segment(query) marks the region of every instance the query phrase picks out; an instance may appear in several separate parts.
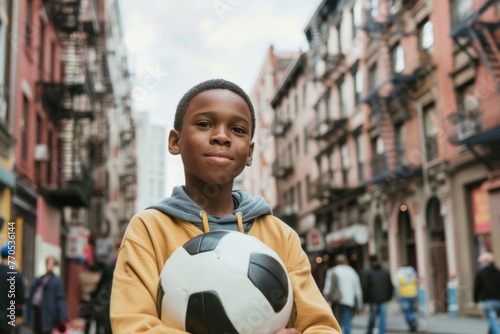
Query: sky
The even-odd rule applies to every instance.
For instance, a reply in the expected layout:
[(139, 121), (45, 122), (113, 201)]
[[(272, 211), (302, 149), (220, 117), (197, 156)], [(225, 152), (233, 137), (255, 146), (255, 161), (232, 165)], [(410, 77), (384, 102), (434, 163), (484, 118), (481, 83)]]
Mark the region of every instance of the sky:
[[(132, 92), (133, 110), (140, 112), (149, 112), (152, 123), (165, 127), (168, 133), (173, 125), (173, 119), (177, 103), (185, 92), (198, 83), (208, 79), (221, 78), (235, 82), (249, 93), (253, 86), (270, 46), (274, 45), (275, 51), (289, 52), (309, 49), (303, 30), (322, 0), (193, 0), (189, 1), (171, 0), (119, 0), (125, 42), (128, 54), (128, 60), (132, 75)], [(183, 173), (180, 157), (167, 154), (166, 169), (166, 195), (170, 195), (173, 186), (183, 184)]]

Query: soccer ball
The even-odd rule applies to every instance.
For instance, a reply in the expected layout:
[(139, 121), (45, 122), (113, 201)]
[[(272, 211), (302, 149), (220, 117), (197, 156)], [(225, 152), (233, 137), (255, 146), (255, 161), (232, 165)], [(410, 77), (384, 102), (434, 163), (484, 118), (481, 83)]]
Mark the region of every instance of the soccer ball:
[(200, 235), (190, 240), (173, 252), (163, 267), (160, 277), (158, 301), (159, 313), (163, 322), (168, 326), (196, 334), (213, 333), (235, 334), (254, 333), (273, 333), (280, 328), (285, 328), (291, 314), (293, 303), (293, 293), (291, 283), (283, 263), (277, 254), (257, 238), (239, 232), (229, 231), (216, 231)]

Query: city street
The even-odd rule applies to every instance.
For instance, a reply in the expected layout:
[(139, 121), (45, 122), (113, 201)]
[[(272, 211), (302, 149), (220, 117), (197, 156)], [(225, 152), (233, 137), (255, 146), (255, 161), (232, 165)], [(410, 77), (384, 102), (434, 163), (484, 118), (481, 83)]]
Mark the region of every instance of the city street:
[[(462, 334), (486, 334), (488, 330), (487, 324), (485, 319), (460, 317), (452, 318), (446, 314), (439, 314), (441, 315), (436, 315), (420, 318), (419, 323), (419, 333)], [(388, 317), (386, 333), (408, 333), (408, 330), (402, 315), (393, 315)], [(368, 315), (358, 315), (353, 320), (353, 334), (364, 334), (368, 320)], [(378, 333), (374, 330), (374, 334)]]

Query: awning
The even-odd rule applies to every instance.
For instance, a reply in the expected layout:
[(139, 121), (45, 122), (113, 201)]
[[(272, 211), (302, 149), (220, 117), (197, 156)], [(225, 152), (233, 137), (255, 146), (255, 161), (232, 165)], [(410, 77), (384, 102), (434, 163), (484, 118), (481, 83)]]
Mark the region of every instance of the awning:
[(496, 142), (500, 142), (500, 125), (498, 126), (483, 132), (476, 135), (471, 136), (458, 142), (459, 144), (466, 145), (487, 144)]
[(347, 245), (363, 245), (367, 243), (369, 236), (368, 229), (366, 225), (359, 224), (355, 224), (343, 229), (329, 233), (326, 237), (327, 244), (332, 248)]

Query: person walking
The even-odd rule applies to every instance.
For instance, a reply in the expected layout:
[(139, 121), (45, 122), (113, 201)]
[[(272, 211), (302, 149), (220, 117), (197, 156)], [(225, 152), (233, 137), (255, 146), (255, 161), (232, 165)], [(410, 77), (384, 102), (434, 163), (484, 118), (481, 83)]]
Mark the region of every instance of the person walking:
[(339, 318), (339, 304), (341, 300), (342, 296), (340, 289), (339, 290), (338, 278), (334, 271), (335, 266), (333, 266), (326, 271), (325, 280), (325, 284), (322, 292), (324, 297), (330, 305), (333, 313), (338, 320)]
[(372, 333), (378, 316), (378, 334), (385, 334), (387, 313), (387, 302), (392, 299), (394, 289), (390, 274), (385, 268), (383, 268), (376, 255), (371, 255), (369, 259), (370, 266), (364, 273), (362, 279), (363, 299), (365, 304), (369, 304), (369, 319), (366, 334), (372, 334)]
[[(0, 277), (0, 333), (6, 333), (4, 334), (14, 333), (15, 328), (19, 323), (19, 319), (22, 315), (23, 307), (25, 301), (24, 292), (24, 285), (22, 275), (17, 271), (13, 262), (9, 260), (9, 253), (14, 254), (15, 248), (6, 244), (1, 250)], [(11, 257), (13, 260), (14, 256)]]
[(357, 273), (348, 263), (347, 257), (342, 254), (338, 254), (335, 259), (336, 266), (334, 267), (333, 272), (336, 276), (338, 280), (338, 287), (341, 292), (341, 296), (338, 309), (340, 324), (343, 334), (351, 334), (352, 320), (355, 311), (361, 310), (363, 302), (362, 292), (360, 279)]
[(69, 319), (64, 290), (62, 282), (53, 271), (58, 264), (56, 257), (48, 256), (46, 259), (46, 273), (35, 280), (31, 286), (27, 306), (26, 319), (28, 324), (35, 334), (51, 334), (55, 328), (64, 333)]
[(474, 282), (474, 301), (476, 304), (481, 301), (482, 301), (484, 313), (489, 326), (489, 333), (494, 334), (500, 334), (500, 326), (498, 322), (498, 315), (500, 312), (500, 270), (495, 266), (493, 253), (486, 252), (479, 255), (478, 262), (483, 266), (476, 274)]
[(414, 268), (410, 265), (403, 265), (398, 268), (394, 276), (393, 283), (399, 299), (400, 307), (404, 315), (406, 323), (408, 324), (410, 332), (417, 332), (418, 328), (417, 318), (415, 310), (416, 299), (418, 290), (417, 278), (417, 274)]
[(85, 320), (85, 329), (84, 333), (89, 334), (91, 325), (94, 320), (95, 322), (95, 309), (93, 301), (91, 297), (92, 292), (94, 292), (101, 277), (101, 271), (97, 265), (93, 265), (86, 263), (86, 269), (82, 271), (79, 278), (81, 291), (80, 303), (80, 307), (79, 314), (81, 318)]

